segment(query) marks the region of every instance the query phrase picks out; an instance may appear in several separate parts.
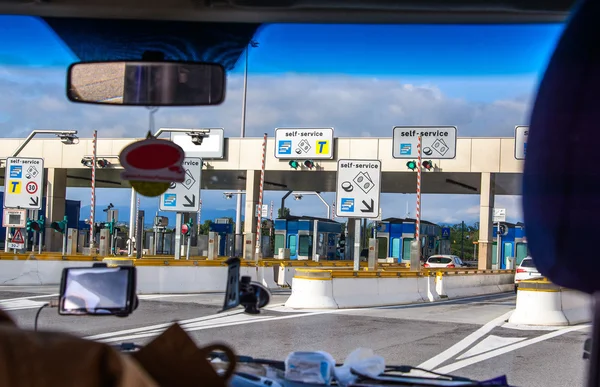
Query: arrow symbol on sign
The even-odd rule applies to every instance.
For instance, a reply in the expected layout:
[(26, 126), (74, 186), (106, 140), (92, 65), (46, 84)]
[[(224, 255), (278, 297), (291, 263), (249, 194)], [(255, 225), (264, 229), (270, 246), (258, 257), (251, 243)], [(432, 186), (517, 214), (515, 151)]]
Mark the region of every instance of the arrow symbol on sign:
[(39, 198), (37, 197), (30, 197), (30, 205), (33, 206), (38, 206), (39, 204)]
[(370, 206), (364, 199), (362, 202), (365, 207), (361, 209), (361, 212), (366, 213), (370, 213), (374, 212), (374, 199), (371, 199), (370, 202)]
[(191, 199), (186, 195), (184, 195), (184, 198), (187, 203), (184, 203), (183, 206), (186, 207), (195, 207), (195, 195), (192, 195), (192, 199)]

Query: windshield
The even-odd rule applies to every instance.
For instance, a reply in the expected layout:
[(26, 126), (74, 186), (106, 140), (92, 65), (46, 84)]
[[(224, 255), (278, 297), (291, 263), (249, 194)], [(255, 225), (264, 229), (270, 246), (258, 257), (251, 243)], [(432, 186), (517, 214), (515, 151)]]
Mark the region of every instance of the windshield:
[[(29, 220), (46, 219), (40, 234), (24, 225), (1, 228), (0, 306), (28, 325), (33, 309), (57, 293), (61, 267), (91, 265), (92, 256), (131, 259), (138, 268), (139, 309), (126, 319), (94, 319), (46, 314), (39, 326), (112, 343), (131, 341), (143, 344), (157, 336), (161, 324), (178, 320), (198, 343), (227, 342), (240, 354), (282, 360), (292, 351), (326, 350), (340, 363), (357, 347), (371, 348), (389, 364), (404, 364), (475, 378), (489, 378), (506, 373), (512, 384), (526, 386), (581, 386), (585, 374), (580, 352), (587, 331), (558, 329), (551, 334), (539, 327), (515, 327), (507, 322), (516, 305), (515, 267), (532, 267), (522, 213), (520, 180), (526, 149), (526, 130), (536, 87), (564, 26), (556, 24), (520, 25), (320, 25), (297, 24), (249, 25), (184, 23), (181, 30), (147, 22), (134, 27), (81, 20), (68, 25), (56, 20), (2, 15), (0, 25), (0, 157), (42, 158), (44, 164), (2, 165), (0, 201), (40, 203), (40, 209), (26, 213)], [(160, 50), (171, 60), (218, 62), (228, 71), (225, 101), (218, 106), (171, 108), (87, 105), (69, 102), (65, 94), (67, 66), (81, 60), (139, 60), (146, 50)], [(160, 137), (180, 144), (187, 156), (203, 159), (186, 167), (186, 177), (175, 193), (149, 197), (137, 194), (121, 176), (120, 152), (126, 145), (164, 129)], [(233, 255), (242, 257), (241, 272), (272, 290), (271, 303), (257, 316), (235, 310), (217, 314), (223, 304), (227, 269), (222, 262)], [(303, 287), (316, 278), (331, 287), (328, 294), (313, 295)], [(200, 146), (175, 128), (189, 131), (211, 129)], [(424, 262), (466, 265), (470, 270), (422, 267)], [(45, 173), (40, 184), (21, 183), (22, 175), (35, 182), (37, 173)], [(68, 130), (78, 131), (74, 141), (64, 140)], [(22, 147), (24, 138), (43, 128), (31, 141)], [(152, 153), (147, 162), (168, 156)], [(193, 35), (201, 26), (205, 40)], [(119, 40), (118, 33), (136, 40)], [(405, 273), (420, 271), (418, 278)]]

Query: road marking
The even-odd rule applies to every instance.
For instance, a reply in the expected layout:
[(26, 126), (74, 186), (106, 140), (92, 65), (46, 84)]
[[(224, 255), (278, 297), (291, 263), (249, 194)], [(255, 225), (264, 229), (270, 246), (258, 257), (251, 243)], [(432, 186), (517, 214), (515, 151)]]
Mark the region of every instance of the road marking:
[(21, 297), (8, 299), (4, 299), (0, 300), (0, 309), (6, 311), (10, 311), (30, 309), (34, 309), (39, 308), (47, 302), (43, 301), (33, 301), (33, 299), (48, 298), (58, 296), (58, 294), (52, 294), (48, 295), (41, 295), (37, 296)]
[[(187, 332), (209, 329), (266, 322), (284, 320), (293, 318), (308, 317), (328, 314), (339, 313), (342, 309), (329, 310), (307, 313), (300, 313), (292, 315), (280, 316), (257, 316), (242, 314), (242, 311), (238, 312), (240, 315), (238, 321), (222, 322), (227, 319), (220, 319), (221, 315), (216, 315), (206, 316), (200, 319), (206, 320), (213, 319), (212, 323), (206, 324), (197, 324), (203, 320), (198, 319), (194, 319), (183, 322), (179, 322)], [(172, 325), (172, 323), (168, 323), (134, 329), (128, 331), (136, 331), (140, 333), (123, 336), (124, 331), (86, 337), (86, 339), (97, 340), (107, 343), (114, 342), (128, 341), (155, 336), (159, 334), (166, 328)]]
[(590, 327), (590, 324), (571, 327), (552, 332), (524, 341), (491, 351), (486, 353), (453, 363), (435, 370), (437, 373), (450, 373), (460, 369), (485, 360), (519, 349), (524, 347), (557, 337), (564, 334)]
[(510, 311), (492, 320), (445, 351), (422, 363), (418, 367), (423, 369), (432, 370), (439, 365), (457, 355), (481, 338), (506, 321), (513, 311)]
[(489, 335), (469, 350), (457, 358), (459, 360), (467, 358), (487, 352), (496, 349), (510, 345), (526, 339), (526, 337), (502, 337), (494, 335)]

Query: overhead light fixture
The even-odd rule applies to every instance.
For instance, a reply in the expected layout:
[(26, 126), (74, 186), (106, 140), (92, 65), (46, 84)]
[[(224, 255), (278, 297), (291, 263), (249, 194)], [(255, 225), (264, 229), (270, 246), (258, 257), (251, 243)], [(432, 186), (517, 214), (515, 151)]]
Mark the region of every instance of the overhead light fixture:
[(85, 158), (85, 157), (81, 159), (81, 164), (86, 167), (90, 167), (92, 166), (92, 162), (91, 158)]
[(110, 163), (108, 160), (104, 159), (98, 159), (97, 162), (98, 167), (103, 168), (109, 167)]

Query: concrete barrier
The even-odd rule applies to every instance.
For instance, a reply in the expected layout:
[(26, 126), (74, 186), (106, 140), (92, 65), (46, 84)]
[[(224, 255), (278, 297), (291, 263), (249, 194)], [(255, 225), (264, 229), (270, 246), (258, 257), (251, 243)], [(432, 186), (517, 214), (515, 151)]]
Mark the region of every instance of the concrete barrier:
[(474, 271), (463, 272), (425, 271), (418, 274), (404, 271), (362, 271), (358, 272), (350, 271), (307, 269), (296, 268), (297, 273), (293, 280), (292, 293), (285, 306), (296, 309), (318, 309), (372, 307), (428, 302), (434, 302), (443, 298), (451, 298), (498, 293), (511, 290), (514, 277), (514, 271)]
[(572, 290), (563, 288), (544, 279), (542, 280), (532, 280), (520, 282), (518, 287), (516, 308), (509, 319), (509, 323), (520, 325), (559, 326), (575, 325), (591, 321), (592, 311), (592, 297), (587, 294)]
[(0, 260), (0, 285), (18, 285), (25, 286), (48, 285), (59, 285), (61, 280), (63, 269), (67, 267), (88, 267), (93, 266), (91, 260), (81, 260), (77, 261), (71, 260), (64, 260), (31, 259), (27, 260)]

